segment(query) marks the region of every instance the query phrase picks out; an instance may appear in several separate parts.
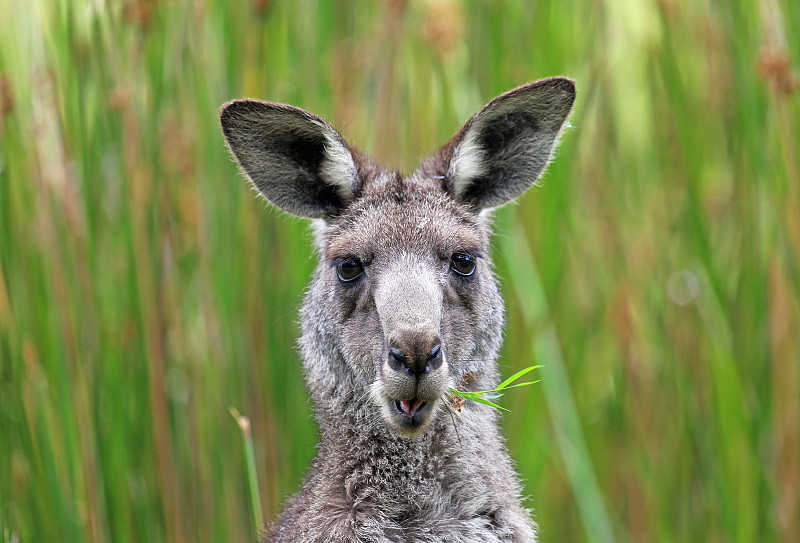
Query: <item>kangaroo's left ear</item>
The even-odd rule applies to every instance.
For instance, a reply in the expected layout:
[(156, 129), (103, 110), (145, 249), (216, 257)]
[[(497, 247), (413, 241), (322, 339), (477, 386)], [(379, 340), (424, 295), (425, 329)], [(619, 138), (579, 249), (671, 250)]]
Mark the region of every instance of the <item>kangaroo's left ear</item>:
[(557, 143), (558, 137), (572, 108), (576, 92), (573, 80), (556, 77), (541, 80), (524, 85), (495, 98), (474, 115), (441, 151), (422, 165), (423, 172), (444, 177), (446, 188), (457, 200), (478, 210), (500, 206), (514, 199), (530, 187), (543, 172)]

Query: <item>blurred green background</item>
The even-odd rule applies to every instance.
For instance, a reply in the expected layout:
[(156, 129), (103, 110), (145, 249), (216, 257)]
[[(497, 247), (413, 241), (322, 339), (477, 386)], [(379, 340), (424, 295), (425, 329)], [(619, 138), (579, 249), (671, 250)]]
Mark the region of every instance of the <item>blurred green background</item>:
[(156, 1), (0, 0), (0, 524), (4, 542), (254, 541), (242, 437), (228, 407), (251, 417), (263, 515), (271, 519), (298, 485), (314, 454), (315, 432), (296, 349), (298, 304), (314, 264), (307, 225), (268, 208), (249, 190), (224, 147), (216, 116), (223, 101), (246, 96), (296, 104), (324, 117), (385, 165), (409, 171), (494, 95), (530, 80), (560, 74), (576, 78), (579, 94), (570, 129), (541, 186), (499, 213), (494, 256), (510, 314), (506, 345), (500, 362), (504, 375), (538, 362), (542, 383), (505, 396), (504, 430), (545, 541), (800, 542), (800, 2), (793, 0), (362, 1), (358, 2), (236, 0)]

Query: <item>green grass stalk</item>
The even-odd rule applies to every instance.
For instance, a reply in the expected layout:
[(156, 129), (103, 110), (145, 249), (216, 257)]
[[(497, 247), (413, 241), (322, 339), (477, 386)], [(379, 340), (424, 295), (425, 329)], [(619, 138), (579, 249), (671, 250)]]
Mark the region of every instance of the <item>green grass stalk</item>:
[(251, 431), (251, 424), (249, 418), (240, 414), (237, 409), (231, 406), (230, 413), (236, 421), (241, 431), (246, 470), (247, 472), (247, 480), (252, 518), (255, 524), (256, 534), (260, 533), (264, 522), (261, 503), (254, 449)]

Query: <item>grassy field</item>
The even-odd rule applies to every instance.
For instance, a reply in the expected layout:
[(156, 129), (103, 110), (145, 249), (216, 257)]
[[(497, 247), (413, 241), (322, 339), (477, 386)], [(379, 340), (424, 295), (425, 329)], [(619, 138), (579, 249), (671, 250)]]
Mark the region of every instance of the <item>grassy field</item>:
[(800, 2), (789, 0), (361, 1), (357, 2), (240, 0), (156, 1), (0, 0), (0, 484), (0, 526), (3, 542), (157, 542), (254, 541), (255, 534), (241, 434), (229, 407), (251, 418), (263, 516), (269, 520), (298, 485), (314, 453), (315, 432), (296, 349), (298, 304), (314, 263), (306, 224), (270, 210), (247, 188), (224, 146), (216, 115), (222, 102), (244, 95), (291, 103), (325, 116), (353, 142), (387, 165), (407, 171), (448, 137), (490, 97), (529, 80), (560, 73), (575, 78), (580, 92), (570, 130), (541, 186), (498, 214), (495, 256), (510, 315), (502, 373), (541, 363), (541, 383), (507, 394), (502, 423), (545, 541), (800, 542)]

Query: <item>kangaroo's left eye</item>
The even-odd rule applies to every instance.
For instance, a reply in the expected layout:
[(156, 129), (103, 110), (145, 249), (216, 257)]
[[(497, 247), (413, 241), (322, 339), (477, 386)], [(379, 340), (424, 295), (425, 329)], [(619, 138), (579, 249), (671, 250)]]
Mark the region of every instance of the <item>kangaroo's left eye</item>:
[(475, 272), (476, 266), (476, 260), (474, 256), (468, 253), (462, 252), (452, 254), (450, 267), (456, 274), (463, 276), (470, 276)]

